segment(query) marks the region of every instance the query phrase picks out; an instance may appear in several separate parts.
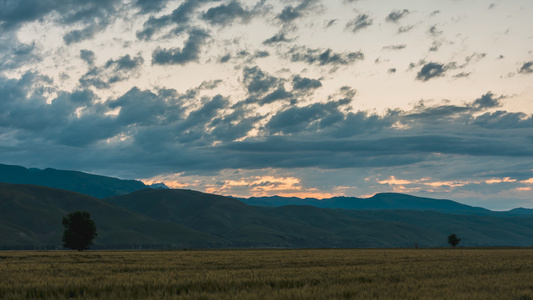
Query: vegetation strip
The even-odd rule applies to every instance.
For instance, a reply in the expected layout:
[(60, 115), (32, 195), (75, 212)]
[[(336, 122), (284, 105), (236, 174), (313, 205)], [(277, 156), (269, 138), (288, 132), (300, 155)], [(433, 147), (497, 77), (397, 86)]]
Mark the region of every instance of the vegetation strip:
[(533, 250), (529, 248), (511, 249), (450, 249), (344, 249), (284, 250), (221, 250), (191, 251), (89, 251), (85, 252), (63, 251), (0, 251), (0, 299), (228, 299), (511, 299), (524, 300), (533, 298)]

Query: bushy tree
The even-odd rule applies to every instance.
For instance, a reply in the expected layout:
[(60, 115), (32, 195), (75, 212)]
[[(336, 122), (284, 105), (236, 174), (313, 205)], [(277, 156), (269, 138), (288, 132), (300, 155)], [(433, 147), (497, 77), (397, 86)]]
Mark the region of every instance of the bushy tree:
[(91, 218), (89, 213), (85, 211), (76, 211), (64, 216), (62, 222), (65, 229), (63, 236), (63, 247), (69, 248), (75, 250), (81, 251), (89, 249), (97, 235), (95, 222)]
[(456, 236), (458, 235), (454, 234), (450, 234), (447, 239), (449, 244), (454, 248), (460, 243), (461, 239)]

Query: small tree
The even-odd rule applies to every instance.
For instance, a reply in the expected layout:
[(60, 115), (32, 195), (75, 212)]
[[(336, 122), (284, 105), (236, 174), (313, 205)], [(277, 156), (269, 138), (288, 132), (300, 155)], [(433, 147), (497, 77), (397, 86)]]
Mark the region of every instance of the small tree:
[(62, 218), (62, 223), (65, 228), (63, 235), (63, 246), (71, 249), (81, 251), (89, 249), (97, 235), (95, 222), (91, 218), (89, 213), (85, 211), (75, 211)]
[(462, 239), (458, 238), (456, 234), (450, 234), (447, 240), (451, 247), (455, 248), (460, 242), (461, 240)]

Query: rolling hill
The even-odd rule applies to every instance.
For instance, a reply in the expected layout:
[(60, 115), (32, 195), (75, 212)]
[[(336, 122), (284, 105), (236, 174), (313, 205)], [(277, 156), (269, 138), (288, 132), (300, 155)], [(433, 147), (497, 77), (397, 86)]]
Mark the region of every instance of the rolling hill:
[(226, 246), (235, 247), (241, 246), (264, 247), (409, 247), (416, 244), (421, 247), (446, 246), (446, 237), (451, 233), (456, 233), (463, 238), (464, 245), (475, 246), (533, 246), (533, 218), (521, 216), (509, 216), (505, 214), (481, 215), (450, 214), (432, 211), (408, 210), (354, 210), (323, 208), (305, 205), (291, 205), (276, 207), (249, 206), (232, 198), (185, 190), (142, 190), (127, 195), (108, 198), (103, 200), (158, 220), (178, 223), (191, 229), (212, 234), (226, 240)]
[(37, 185), (61, 189), (80, 193), (98, 198), (103, 198), (118, 195), (127, 194), (134, 191), (147, 188), (145, 184), (136, 180), (122, 180), (117, 178), (95, 175), (77, 171), (69, 171), (52, 169), (48, 168), (43, 170), (37, 169), (29, 169), (19, 166), (0, 164), (0, 182), (6, 183), (27, 184)]
[[(250, 247), (283, 247), (290, 248), (313, 247), (411, 247), (415, 245), (422, 247), (447, 246), (446, 237), (451, 233), (459, 234), (463, 246), (533, 246), (533, 215), (529, 209), (517, 209), (506, 212), (496, 212), (447, 200), (439, 200), (392, 193), (378, 194), (368, 199), (341, 197), (321, 200), (277, 197), (239, 199), (187, 190), (147, 189), (141, 182), (124, 180), (72, 171), (26, 169), (21, 167), (0, 165), (0, 180), (36, 183), (40, 185), (0, 183), (0, 249), (49, 247), (56, 248), (61, 244), (61, 220), (64, 215), (75, 210), (88, 210), (97, 223), (99, 235), (95, 247), (101, 248), (208, 247), (227, 248)], [(91, 191), (92, 196), (65, 190), (41, 186), (47, 184), (80, 191)], [(101, 199), (93, 196), (114, 195)]]
[(62, 217), (71, 211), (82, 210), (88, 211), (97, 224), (98, 236), (95, 241), (95, 246), (101, 248), (125, 248), (138, 247), (142, 245), (146, 247), (208, 247), (210, 243), (217, 242), (217, 238), (209, 234), (196, 231), (175, 223), (156, 221), (150, 218), (86, 195), (63, 190), (39, 186), (0, 183), (0, 248), (31, 248), (49, 246), (53, 248), (58, 247), (61, 243), (61, 237), (63, 232)]

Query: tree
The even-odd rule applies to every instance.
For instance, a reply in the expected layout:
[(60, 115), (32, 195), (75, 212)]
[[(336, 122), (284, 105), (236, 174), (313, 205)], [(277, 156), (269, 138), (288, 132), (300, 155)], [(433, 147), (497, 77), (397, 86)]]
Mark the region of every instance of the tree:
[(460, 243), (461, 239), (456, 236), (458, 235), (454, 234), (450, 234), (447, 239), (449, 244), (454, 248)]
[(95, 222), (91, 218), (89, 213), (85, 211), (75, 211), (63, 217), (62, 223), (65, 228), (63, 235), (63, 246), (71, 249), (81, 251), (89, 249), (97, 235)]

